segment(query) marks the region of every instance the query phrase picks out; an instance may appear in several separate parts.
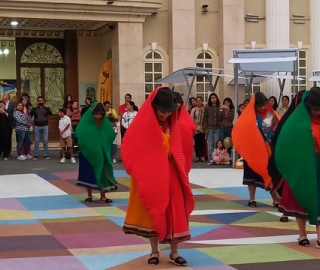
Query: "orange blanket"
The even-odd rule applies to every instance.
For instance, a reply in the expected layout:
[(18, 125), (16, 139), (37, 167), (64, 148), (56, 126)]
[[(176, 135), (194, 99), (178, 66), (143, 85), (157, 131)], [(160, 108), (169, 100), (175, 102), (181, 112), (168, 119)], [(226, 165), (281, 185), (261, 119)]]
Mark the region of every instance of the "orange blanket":
[[(255, 96), (253, 96), (249, 103), (236, 122), (233, 128), (232, 133), (232, 140), (234, 144), (236, 150), (254, 171), (262, 177), (264, 181), (266, 190), (272, 188), (271, 178), (268, 172), (268, 161), (271, 154), (271, 149), (267, 142), (266, 143), (257, 125), (255, 109), (254, 107), (255, 101)], [(273, 111), (268, 102), (266, 105), (266, 109)], [(279, 117), (275, 114), (274, 114), (277, 118)]]

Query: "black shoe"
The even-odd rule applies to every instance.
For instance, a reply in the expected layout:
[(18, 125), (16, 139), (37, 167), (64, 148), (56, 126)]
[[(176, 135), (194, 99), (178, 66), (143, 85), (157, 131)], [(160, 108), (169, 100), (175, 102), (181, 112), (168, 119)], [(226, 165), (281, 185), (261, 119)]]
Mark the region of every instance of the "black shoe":
[(185, 266), (187, 265), (187, 261), (183, 258), (180, 256), (178, 256), (178, 257), (174, 259), (172, 258), (172, 254), (170, 254), (170, 262), (178, 266)]
[[(159, 263), (159, 252), (153, 252), (150, 254), (150, 258), (148, 260), (148, 264), (154, 265), (158, 265)], [(154, 256), (154, 254), (157, 254), (157, 256)]]

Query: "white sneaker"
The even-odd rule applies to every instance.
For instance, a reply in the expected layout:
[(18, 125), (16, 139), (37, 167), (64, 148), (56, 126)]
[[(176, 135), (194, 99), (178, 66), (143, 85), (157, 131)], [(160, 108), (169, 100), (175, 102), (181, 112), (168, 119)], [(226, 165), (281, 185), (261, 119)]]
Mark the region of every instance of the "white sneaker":
[(113, 164), (116, 164), (117, 163), (115, 158), (114, 160), (113, 158)]
[(32, 156), (28, 154), (28, 155), (25, 156), (26, 159), (29, 160), (33, 158)]
[(26, 157), (22, 155), (21, 155), (19, 156), (18, 156), (17, 160), (23, 161), (26, 160)]
[(6, 158), (3, 158), (4, 161), (8, 161), (8, 158), (4, 157)]
[(75, 158), (73, 156), (71, 159), (71, 163), (75, 163), (73, 164), (77, 163)]
[(62, 158), (60, 161), (60, 163), (66, 163), (66, 158)]

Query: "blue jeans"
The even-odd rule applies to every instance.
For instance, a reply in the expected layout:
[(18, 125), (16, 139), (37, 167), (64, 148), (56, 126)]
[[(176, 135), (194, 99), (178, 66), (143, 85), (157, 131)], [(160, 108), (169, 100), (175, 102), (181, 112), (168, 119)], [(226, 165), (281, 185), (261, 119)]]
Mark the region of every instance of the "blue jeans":
[(215, 148), (216, 148), (216, 144), (220, 137), (220, 128), (218, 129), (209, 129), (208, 140), (208, 157), (210, 161), (212, 158), (212, 154)]
[(37, 157), (38, 157), (39, 148), (40, 138), (40, 137), (42, 133), (43, 139), (44, 157), (48, 156), (48, 126), (34, 126), (35, 139), (34, 148), (34, 156)]
[[(29, 136), (29, 131), (26, 131), (16, 130), (17, 148), (17, 150), (18, 156), (23, 155), (28, 155), (28, 151), (30, 147), (31, 143), (30, 134)], [(25, 142), (24, 153), (21, 152), (21, 150), (23, 142)]]
[(220, 135), (220, 140), (224, 141), (223, 140), (227, 137), (230, 137), (231, 139), (231, 135), (232, 129), (234, 127), (223, 127), (225, 128), (221, 128)]

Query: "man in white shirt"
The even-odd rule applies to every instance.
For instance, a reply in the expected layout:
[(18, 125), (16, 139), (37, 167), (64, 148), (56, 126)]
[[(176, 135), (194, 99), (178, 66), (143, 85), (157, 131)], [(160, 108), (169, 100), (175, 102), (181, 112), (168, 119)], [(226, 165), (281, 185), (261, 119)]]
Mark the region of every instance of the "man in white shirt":
[(73, 155), (72, 141), (71, 132), (72, 134), (71, 124), (71, 120), (66, 114), (66, 110), (65, 108), (61, 108), (60, 110), (59, 108), (59, 114), (60, 120), (59, 120), (60, 140), (61, 154), (62, 158), (59, 163), (66, 163), (66, 147), (67, 147), (70, 154), (71, 162), (72, 163), (76, 163), (76, 161)]

